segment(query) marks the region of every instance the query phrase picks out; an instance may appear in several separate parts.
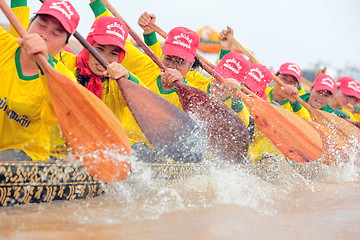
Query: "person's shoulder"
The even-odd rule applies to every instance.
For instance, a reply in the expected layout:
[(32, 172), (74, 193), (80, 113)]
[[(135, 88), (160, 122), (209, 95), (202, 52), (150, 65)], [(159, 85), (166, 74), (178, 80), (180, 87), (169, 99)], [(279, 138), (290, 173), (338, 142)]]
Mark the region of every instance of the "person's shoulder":
[(310, 93), (306, 93), (298, 96), (302, 99), (302, 100), (306, 102), (309, 98), (310, 97)]
[(11, 53), (12, 55), (15, 51), (20, 46), (17, 42), (16, 39), (17, 38), (13, 36), (2, 27), (0, 27), (0, 47), (1, 45), (0, 52), (0, 56), (5, 56), (6, 53)]
[(75, 82), (77, 82), (76, 78), (73, 72), (69, 70), (68, 66), (66, 66), (63, 62), (56, 59), (54, 59), (54, 69), (66, 76)]
[[(12, 43), (16, 43), (16, 37), (13, 36), (7, 31), (2, 27), (0, 25), (0, 41), (6, 43), (10, 41)], [(0, 45), (3, 46), (3, 45), (4, 44)]]
[(197, 71), (193, 70), (194, 71), (188, 71), (188, 73), (186, 75), (186, 80), (190, 83), (194, 83), (207, 84), (211, 82), (211, 78), (208, 78), (206, 77), (201, 73)]

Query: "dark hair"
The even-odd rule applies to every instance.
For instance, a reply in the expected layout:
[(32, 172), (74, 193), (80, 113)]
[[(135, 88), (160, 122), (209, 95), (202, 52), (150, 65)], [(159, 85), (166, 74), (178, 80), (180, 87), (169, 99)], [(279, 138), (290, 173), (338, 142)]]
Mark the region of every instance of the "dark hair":
[(191, 70), (195, 70), (199, 68), (200, 66), (202, 69), (202, 65), (198, 57), (196, 55), (194, 61), (194, 62), (192, 66), (191, 65)]
[(76, 74), (77, 82), (81, 84), (81, 85), (85, 87), (89, 81), (90, 79), (89, 77), (82, 75), (80, 75), (80, 70), (78, 67), (76, 70)]

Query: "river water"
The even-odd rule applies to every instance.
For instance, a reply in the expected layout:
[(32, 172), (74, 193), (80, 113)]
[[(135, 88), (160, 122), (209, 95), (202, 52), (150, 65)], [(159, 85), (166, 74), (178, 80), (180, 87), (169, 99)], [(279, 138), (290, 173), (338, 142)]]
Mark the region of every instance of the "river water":
[(355, 163), (348, 163), (343, 166), (321, 166), (320, 171), (305, 178), (286, 163), (275, 169), (273, 178), (265, 178), (231, 166), (210, 169), (209, 174), (190, 177), (185, 179), (171, 180), (152, 179), (149, 169), (133, 175), (130, 180), (112, 184), (108, 188), (107, 193), (99, 197), (84, 200), (62, 201), (47, 204), (31, 204), (0, 209), (0, 239), (143, 239), (312, 239), (360, 239), (360, 168)]

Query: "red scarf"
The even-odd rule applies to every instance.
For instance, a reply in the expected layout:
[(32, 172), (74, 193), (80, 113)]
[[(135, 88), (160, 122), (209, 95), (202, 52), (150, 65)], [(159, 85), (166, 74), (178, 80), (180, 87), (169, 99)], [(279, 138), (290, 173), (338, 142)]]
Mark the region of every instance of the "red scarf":
[[(103, 77), (108, 77), (106, 76), (99, 76), (94, 74), (90, 69), (88, 63), (89, 57), (89, 53), (84, 47), (79, 53), (77, 56), (76, 63), (76, 67), (80, 70), (79, 74), (90, 78), (89, 82), (87, 83), (85, 87), (99, 98), (101, 99), (102, 97), (102, 82), (100, 78)], [(119, 62), (120, 63), (123, 59), (125, 56), (125, 52), (121, 51), (119, 55), (118, 63)], [(94, 45), (94, 40), (91, 36), (86, 39), (89, 43), (90, 45)]]

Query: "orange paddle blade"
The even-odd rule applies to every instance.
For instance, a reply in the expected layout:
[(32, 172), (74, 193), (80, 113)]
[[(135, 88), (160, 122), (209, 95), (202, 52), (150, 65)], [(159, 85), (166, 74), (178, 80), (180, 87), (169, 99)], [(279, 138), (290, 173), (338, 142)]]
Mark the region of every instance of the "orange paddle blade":
[(322, 155), (323, 146), (322, 145), (322, 140), (317, 132), (306, 120), (301, 118), (285, 109), (276, 106), (261, 100), (250, 97), (244, 94), (240, 94), (243, 100), (255, 122), (265, 136), (287, 157), (292, 160), (299, 162), (308, 162), (316, 160)]
[(102, 101), (84, 87), (70, 80), (60, 73), (54, 70), (48, 65), (41, 64), (43, 72), (45, 72), (50, 92), (55, 113), (57, 117), (64, 135), (74, 154), (82, 160), (83, 167), (92, 175), (97, 178), (106, 182), (112, 182), (123, 179), (127, 176), (130, 168), (129, 159), (131, 152), (126, 133), (115, 116)]

